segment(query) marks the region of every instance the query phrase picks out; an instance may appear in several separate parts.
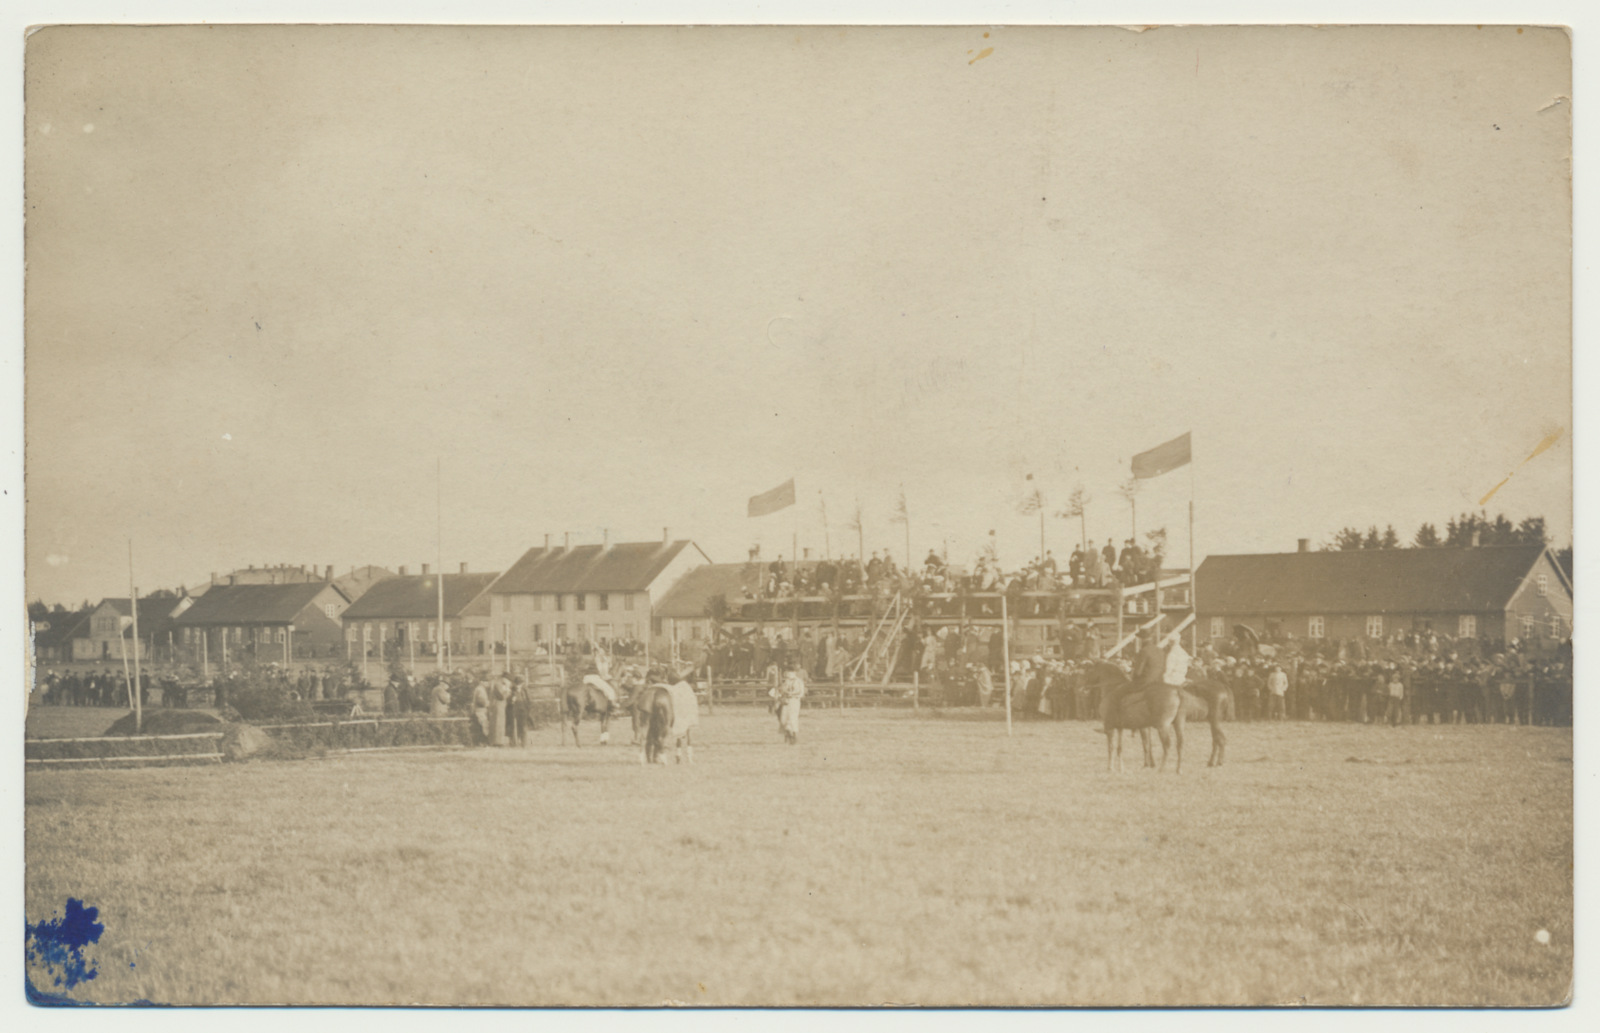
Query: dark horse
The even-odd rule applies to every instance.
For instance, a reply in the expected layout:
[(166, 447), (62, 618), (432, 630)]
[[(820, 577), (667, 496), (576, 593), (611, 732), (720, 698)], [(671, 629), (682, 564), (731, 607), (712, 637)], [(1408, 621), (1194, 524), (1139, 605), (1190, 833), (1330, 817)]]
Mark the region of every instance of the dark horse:
[(1204, 720), (1211, 726), (1212, 744), (1208, 767), (1223, 764), (1226, 736), (1221, 726), (1221, 717), (1227, 689), (1211, 681), (1190, 682), (1182, 687), (1158, 685), (1123, 694), (1130, 682), (1128, 675), (1112, 663), (1099, 663), (1092, 667), (1087, 677), (1090, 686), (1099, 689), (1104, 730), (1107, 739), (1108, 771), (1113, 770), (1113, 734), (1116, 736), (1115, 750), (1116, 768), (1121, 769), (1121, 730), (1136, 730), (1145, 735), (1153, 728), (1161, 739), (1163, 750), (1161, 767), (1164, 771), (1169, 748), (1176, 744), (1176, 773), (1181, 773), (1184, 728), (1187, 720)]
[[(641, 764), (664, 763), (663, 754), (676, 722), (676, 710), (671, 690), (665, 684), (653, 683), (642, 689), (634, 696), (632, 709), (635, 731), (643, 731), (643, 748), (641, 754)], [(686, 753), (688, 763), (693, 763), (692, 729), (686, 729), (684, 735), (677, 737), (674, 743), (674, 757), (676, 762), (683, 762)]]
[(562, 740), (564, 745), (569, 725), (575, 746), (580, 746), (578, 730), (581, 719), (586, 716), (595, 716), (600, 722), (599, 744), (609, 744), (609, 723), (613, 714), (620, 709), (603, 691), (587, 680), (568, 685), (564, 692), (561, 710)]

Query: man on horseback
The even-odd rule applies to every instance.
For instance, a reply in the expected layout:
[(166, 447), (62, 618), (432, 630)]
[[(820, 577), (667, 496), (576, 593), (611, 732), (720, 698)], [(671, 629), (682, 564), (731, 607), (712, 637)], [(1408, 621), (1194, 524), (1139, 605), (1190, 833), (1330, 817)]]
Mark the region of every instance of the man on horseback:
[(1141, 649), (1135, 660), (1129, 681), (1124, 685), (1104, 694), (1102, 701), (1102, 722), (1110, 722), (1110, 715), (1117, 713), (1125, 699), (1144, 692), (1165, 683), (1167, 671), (1167, 653), (1160, 643), (1159, 626), (1152, 626), (1141, 633)]

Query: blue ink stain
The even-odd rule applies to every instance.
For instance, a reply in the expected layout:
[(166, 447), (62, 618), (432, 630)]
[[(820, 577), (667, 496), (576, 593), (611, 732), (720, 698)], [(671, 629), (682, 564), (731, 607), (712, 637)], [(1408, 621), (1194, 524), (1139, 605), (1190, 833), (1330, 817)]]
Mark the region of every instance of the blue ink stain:
[(25, 948), (28, 961), (43, 965), (52, 978), (54, 986), (70, 990), (80, 983), (96, 978), (98, 971), (93, 961), (84, 959), (84, 948), (100, 939), (105, 927), (97, 921), (98, 908), (84, 907), (83, 902), (74, 898), (68, 898), (64, 917), (26, 926)]

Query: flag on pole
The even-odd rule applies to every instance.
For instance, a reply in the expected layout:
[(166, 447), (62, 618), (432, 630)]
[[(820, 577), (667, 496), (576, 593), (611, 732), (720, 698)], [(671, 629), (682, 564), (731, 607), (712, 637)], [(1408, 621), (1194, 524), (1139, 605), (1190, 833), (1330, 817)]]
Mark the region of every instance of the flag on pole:
[(783, 484), (764, 493), (751, 497), (748, 501), (747, 516), (752, 518), (763, 516), (779, 511), (795, 504), (796, 500), (794, 480), (792, 478)]
[(1156, 477), (1188, 464), (1191, 460), (1190, 434), (1186, 433), (1145, 452), (1135, 455), (1132, 460), (1132, 476), (1137, 479), (1147, 479)]
[(892, 523), (909, 524), (909, 514), (906, 496), (902, 485), (900, 489), (896, 505), (896, 509), (890, 519)]

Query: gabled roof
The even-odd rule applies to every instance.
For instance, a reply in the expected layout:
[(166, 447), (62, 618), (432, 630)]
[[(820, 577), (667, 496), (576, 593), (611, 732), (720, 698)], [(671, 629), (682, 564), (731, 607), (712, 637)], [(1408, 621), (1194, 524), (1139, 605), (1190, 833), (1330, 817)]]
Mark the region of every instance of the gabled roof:
[[(179, 596), (175, 595), (155, 595), (139, 598), (139, 615), (142, 623), (145, 619), (167, 618), (183, 599)], [(101, 606), (110, 605), (121, 617), (132, 617), (132, 609), (129, 597), (107, 597), (101, 601)]]
[[(437, 617), (439, 575), (426, 575), (389, 577), (374, 584), (341, 615), (345, 619), (433, 619)], [(445, 617), (456, 617), (500, 575), (493, 573), (443, 574)]]
[(1547, 550), (1541, 545), (1456, 548), (1416, 548), (1326, 551), (1276, 554), (1210, 556), (1199, 567), (1196, 590), (1200, 612), (1226, 614), (1360, 614), (1503, 611), (1524, 579)]
[(320, 581), (301, 584), (213, 586), (190, 607), (174, 619), (173, 624), (181, 626), (202, 626), (291, 623), (302, 610), (324, 591), (332, 591), (345, 598), (336, 584)]
[(688, 571), (673, 584), (652, 609), (652, 616), (679, 619), (693, 619), (706, 617), (709, 601), (720, 594), (731, 603), (739, 602), (746, 585), (754, 592), (766, 570), (765, 565), (754, 566), (746, 563), (729, 564), (704, 564)]
[(49, 629), (37, 633), (34, 640), (37, 648), (42, 649), (58, 646), (73, 638), (85, 637), (89, 629), (88, 622), (95, 608), (91, 608), (65, 613), (51, 613), (48, 619), (50, 625)]
[(608, 547), (596, 545), (551, 549), (536, 547), (526, 553), (489, 588), (493, 594), (645, 591), (685, 548), (698, 548), (686, 539), (672, 542), (620, 543)]

